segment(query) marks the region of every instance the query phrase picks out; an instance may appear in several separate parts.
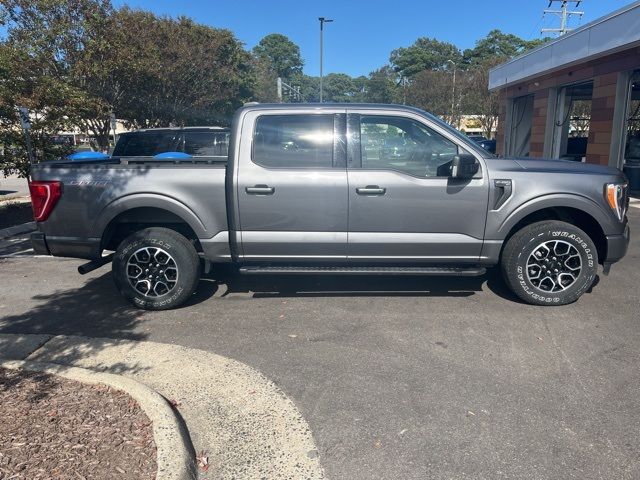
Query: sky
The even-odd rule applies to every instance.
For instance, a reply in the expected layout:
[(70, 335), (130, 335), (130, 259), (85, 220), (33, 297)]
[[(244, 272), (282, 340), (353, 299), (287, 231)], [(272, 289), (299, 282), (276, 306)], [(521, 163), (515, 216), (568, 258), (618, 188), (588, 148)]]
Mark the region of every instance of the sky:
[[(300, 46), (305, 63), (304, 72), (309, 75), (319, 75), (319, 17), (331, 18), (335, 22), (325, 25), (324, 46), (324, 73), (340, 72), (355, 76), (366, 75), (388, 62), (390, 52), (395, 48), (409, 46), (419, 37), (432, 37), (455, 44), (462, 50), (473, 47), (476, 41), (495, 28), (528, 39), (540, 38), (541, 27), (553, 27), (559, 24), (559, 18), (548, 15), (543, 19), (542, 12), (548, 5), (548, 0), (401, 0), (330, 0), (314, 1), (297, 0), (112, 0), (116, 6), (126, 5), (173, 17), (184, 15), (204, 24), (233, 31), (238, 39), (250, 50), (268, 33), (282, 33)], [(573, 19), (570, 26), (578, 26), (592, 21), (632, 2), (628, 0), (583, 0), (577, 10), (586, 12), (581, 21)]]

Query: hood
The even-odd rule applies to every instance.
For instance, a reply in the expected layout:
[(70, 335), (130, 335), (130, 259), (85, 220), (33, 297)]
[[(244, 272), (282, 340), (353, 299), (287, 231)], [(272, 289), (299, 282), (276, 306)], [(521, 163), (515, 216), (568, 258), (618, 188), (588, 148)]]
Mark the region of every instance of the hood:
[(522, 158), (509, 158), (519, 165), (526, 171), (558, 173), (583, 174), (600, 175), (621, 175), (620, 170), (612, 167), (601, 165), (577, 162), (569, 160), (545, 159), (524, 157)]

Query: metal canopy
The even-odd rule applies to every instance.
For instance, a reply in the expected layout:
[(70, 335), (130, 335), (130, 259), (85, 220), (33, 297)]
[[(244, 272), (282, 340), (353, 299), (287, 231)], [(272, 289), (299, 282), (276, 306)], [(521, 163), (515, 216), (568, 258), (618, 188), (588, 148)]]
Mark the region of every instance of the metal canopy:
[(631, 4), (593, 21), (577, 29), (492, 69), (489, 76), (489, 91), (501, 88), (532, 78), (596, 58), (640, 45), (640, 1), (636, 1)]

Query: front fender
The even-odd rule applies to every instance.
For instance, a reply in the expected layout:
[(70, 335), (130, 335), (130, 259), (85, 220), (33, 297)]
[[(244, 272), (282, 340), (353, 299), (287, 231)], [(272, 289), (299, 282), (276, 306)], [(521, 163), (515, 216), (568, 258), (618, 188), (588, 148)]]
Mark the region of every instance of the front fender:
[(490, 212), (488, 219), (487, 232), (492, 239), (500, 240), (504, 240), (514, 226), (524, 218), (531, 214), (543, 209), (564, 207), (580, 210), (588, 214), (596, 220), (603, 230), (605, 234), (616, 232), (616, 222), (613, 216), (600, 205), (590, 198), (573, 194), (549, 194), (532, 199), (520, 205), (509, 212), (507, 216), (501, 218), (496, 212)]
[(179, 217), (190, 226), (198, 238), (209, 238), (218, 232), (208, 232), (205, 226), (198, 216), (188, 207), (174, 198), (157, 194), (145, 193), (143, 194), (134, 194), (121, 197), (106, 205), (100, 213), (94, 223), (92, 231), (97, 232), (104, 232), (111, 221), (118, 215), (126, 211), (142, 207), (148, 207), (162, 209), (171, 212)]

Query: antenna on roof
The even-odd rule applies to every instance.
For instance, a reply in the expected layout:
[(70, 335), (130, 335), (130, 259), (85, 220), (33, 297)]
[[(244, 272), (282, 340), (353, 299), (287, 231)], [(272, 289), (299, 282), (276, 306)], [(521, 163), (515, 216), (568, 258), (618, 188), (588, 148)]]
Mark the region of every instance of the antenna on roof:
[[(574, 29), (567, 26), (570, 17), (575, 15), (581, 18), (585, 13), (581, 11), (573, 11), (568, 8), (569, 4), (575, 4), (575, 8), (579, 7), (582, 0), (549, 0), (548, 8), (543, 11), (543, 17), (547, 14), (557, 15), (560, 19), (560, 28), (545, 28), (541, 29), (541, 33), (549, 32), (552, 33), (556, 33), (561, 36)], [(556, 2), (560, 3), (560, 10), (550, 9)]]

